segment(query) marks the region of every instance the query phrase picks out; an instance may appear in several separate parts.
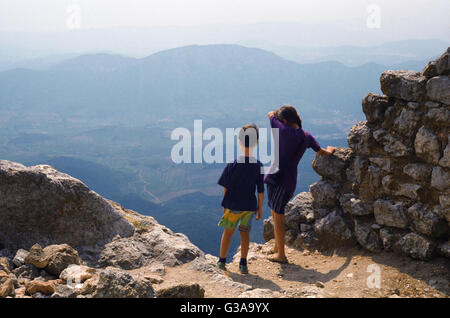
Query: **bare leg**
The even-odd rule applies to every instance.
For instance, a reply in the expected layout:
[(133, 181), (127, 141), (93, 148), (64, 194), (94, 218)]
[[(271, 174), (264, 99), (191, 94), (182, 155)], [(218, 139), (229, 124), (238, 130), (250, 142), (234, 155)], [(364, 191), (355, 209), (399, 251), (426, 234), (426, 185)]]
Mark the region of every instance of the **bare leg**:
[[(275, 238), (275, 240), (274, 247), (272, 251), (270, 252), (272, 253), (276, 253), (274, 254), (278, 253), (277, 242)], [(274, 214), (276, 214), (272, 209), (271, 212), (273, 222), (276, 222), (274, 221), (275, 219), (275, 218)], [(275, 233), (275, 230), (274, 231)]]
[(228, 228), (225, 228), (222, 237), (220, 251), (220, 257), (225, 259), (230, 245), (231, 239), (235, 231)]
[(275, 241), (276, 243), (277, 255), (271, 260), (275, 261), (280, 261), (285, 262), (287, 259), (285, 253), (285, 218), (284, 214), (279, 214), (272, 211), (274, 226)]
[(240, 232), (241, 242), (241, 258), (247, 258), (249, 247), (250, 237), (250, 233), (248, 232)]

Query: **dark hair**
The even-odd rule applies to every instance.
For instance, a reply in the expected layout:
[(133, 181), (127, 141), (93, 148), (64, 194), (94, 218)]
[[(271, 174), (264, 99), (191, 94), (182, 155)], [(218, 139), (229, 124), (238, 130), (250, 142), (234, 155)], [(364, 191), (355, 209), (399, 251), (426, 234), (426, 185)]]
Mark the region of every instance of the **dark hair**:
[(302, 122), (301, 119), (296, 110), (294, 106), (288, 105), (283, 105), (279, 110), (275, 111), (275, 117), (280, 120), (285, 120), (288, 124), (289, 125), (293, 125), (297, 124), (301, 130), (302, 126)]
[(240, 129), (239, 134), (239, 140), (243, 146), (244, 145), (247, 148), (255, 146), (257, 144), (259, 137), (259, 130), (256, 124), (247, 124), (249, 125), (245, 125)]

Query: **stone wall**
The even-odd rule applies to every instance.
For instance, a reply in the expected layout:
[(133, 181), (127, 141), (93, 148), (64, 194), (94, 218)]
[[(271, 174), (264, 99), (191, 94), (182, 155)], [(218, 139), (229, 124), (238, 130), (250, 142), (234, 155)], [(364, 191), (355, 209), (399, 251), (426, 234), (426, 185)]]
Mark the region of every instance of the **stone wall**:
[[(382, 73), (380, 79), (382, 96), (369, 93), (362, 99), (362, 108), (367, 120), (352, 127), (348, 135), (348, 148), (340, 148), (330, 157), (316, 156), (313, 165), (314, 170), (321, 176), (320, 180), (310, 186), (310, 192), (299, 193), (286, 207), (287, 244), (300, 248), (333, 248), (358, 244), (372, 252), (384, 250), (402, 253), (417, 259), (428, 259), (437, 253), (450, 258), (449, 226), (450, 219), (450, 48), (442, 56), (428, 64), (422, 72), (388, 70)], [(270, 218), (265, 221), (264, 235), (267, 241), (273, 237), (273, 226)]]

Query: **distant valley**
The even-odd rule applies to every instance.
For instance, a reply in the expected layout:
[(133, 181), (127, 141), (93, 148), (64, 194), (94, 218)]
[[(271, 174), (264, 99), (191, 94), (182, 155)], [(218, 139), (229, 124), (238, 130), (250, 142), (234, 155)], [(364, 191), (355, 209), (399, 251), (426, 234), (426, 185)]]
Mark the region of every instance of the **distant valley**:
[[(322, 145), (346, 146), (346, 136), (349, 128), (364, 117), (361, 111), (361, 100), (367, 92), (379, 93), (379, 77), (385, 66), (373, 63), (350, 67), (338, 62), (299, 64), (264, 50), (234, 45), (207, 45), (183, 47), (160, 52), (138, 59), (112, 54), (93, 54), (71, 57), (38, 69), (14, 68), (0, 73), (0, 158), (20, 162), (28, 165), (48, 164), (81, 180), (96, 192), (129, 208), (154, 217), (161, 223), (175, 231), (187, 234), (192, 242), (208, 253), (218, 254), (220, 231), (217, 225), (220, 218), (221, 189), (216, 183), (225, 164), (173, 164), (169, 152), (175, 142), (170, 140), (170, 132), (177, 127), (192, 129), (194, 119), (202, 119), (205, 127), (238, 127), (253, 121), (261, 127), (268, 127), (267, 112), (286, 103), (295, 105), (303, 118), (304, 129), (312, 133)], [(319, 178), (311, 168), (314, 153), (309, 150), (301, 161), (297, 191), (304, 191)], [(262, 242), (262, 221), (255, 224), (251, 240)], [(236, 237), (231, 248), (236, 248), (238, 241)], [(266, 205), (264, 212), (266, 217), (270, 214)]]

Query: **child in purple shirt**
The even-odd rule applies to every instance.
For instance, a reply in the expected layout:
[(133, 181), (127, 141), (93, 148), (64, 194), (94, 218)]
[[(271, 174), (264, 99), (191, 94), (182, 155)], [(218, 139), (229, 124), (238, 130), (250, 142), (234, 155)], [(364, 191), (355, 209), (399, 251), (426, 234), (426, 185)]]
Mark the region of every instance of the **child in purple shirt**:
[[(287, 263), (285, 252), (284, 210), (286, 205), (293, 196), (297, 182), (297, 167), (306, 149), (310, 148), (320, 155), (329, 156), (335, 151), (334, 147), (329, 146), (323, 150), (312, 135), (302, 129), (302, 122), (296, 110), (293, 106), (286, 105), (275, 111), (269, 112), (268, 115), (272, 129), (278, 129), (278, 138), (274, 138), (278, 144), (279, 156), (270, 169), (270, 174), (265, 175), (265, 183), (267, 184), (268, 204), (271, 209), (272, 216), (274, 224), (275, 242), (274, 251), (277, 255), (268, 259), (276, 262)], [(277, 165), (278, 171), (274, 173)]]

